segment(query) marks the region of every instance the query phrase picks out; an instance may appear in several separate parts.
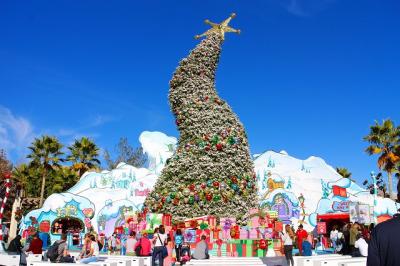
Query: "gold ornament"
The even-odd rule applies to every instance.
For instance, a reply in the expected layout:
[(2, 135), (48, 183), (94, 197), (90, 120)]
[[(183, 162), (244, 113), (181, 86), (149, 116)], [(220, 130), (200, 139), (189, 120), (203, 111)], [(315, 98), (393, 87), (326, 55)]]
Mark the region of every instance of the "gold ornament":
[(228, 25), (232, 18), (236, 17), (236, 13), (232, 13), (228, 18), (219, 24), (215, 23), (212, 22), (207, 19), (206, 18), (205, 23), (211, 26), (212, 28), (200, 35), (196, 35), (194, 39), (198, 39), (204, 36), (208, 36), (214, 33), (218, 34), (222, 37), (223, 41), (224, 39), (225, 32), (234, 32), (240, 34), (240, 30), (232, 28), (233, 27), (228, 26)]

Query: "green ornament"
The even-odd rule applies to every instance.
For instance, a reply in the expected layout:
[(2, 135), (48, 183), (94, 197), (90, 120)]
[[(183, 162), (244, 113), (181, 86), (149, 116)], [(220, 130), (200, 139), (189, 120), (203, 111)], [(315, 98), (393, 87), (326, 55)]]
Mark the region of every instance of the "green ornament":
[(194, 200), (194, 196), (190, 196), (189, 199), (189, 204), (192, 204), (190, 205), (194, 204), (195, 198)]
[(206, 145), (207, 144), (203, 141), (202, 141), (198, 144), (199, 146), (199, 148), (203, 149)]
[(215, 145), (219, 142), (219, 138), (216, 134), (212, 139), (212, 141), (211, 141), (213, 145)]
[(228, 144), (232, 145), (235, 144), (235, 140), (232, 136), (228, 138)]
[(171, 192), (173, 193), (170, 193), (170, 198), (173, 199), (176, 197), (176, 193), (175, 192)]
[(215, 194), (213, 198), (214, 202), (216, 202), (221, 200), (221, 197), (218, 193), (216, 196)]

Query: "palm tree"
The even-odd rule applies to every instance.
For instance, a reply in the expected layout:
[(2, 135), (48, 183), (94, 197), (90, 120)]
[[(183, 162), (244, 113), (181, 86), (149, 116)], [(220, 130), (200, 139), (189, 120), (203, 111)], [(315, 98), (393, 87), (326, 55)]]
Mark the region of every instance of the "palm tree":
[(364, 140), (369, 142), (371, 145), (367, 147), (365, 151), (370, 155), (380, 155), (377, 162), (379, 169), (383, 169), (388, 175), (388, 184), (389, 194), (392, 199), (393, 195), (393, 185), (392, 174), (396, 168), (396, 166), (400, 161), (400, 156), (395, 152), (399, 149), (400, 141), (400, 127), (396, 127), (393, 122), (389, 119), (383, 121), (381, 125), (375, 120), (375, 124), (370, 127), (370, 131), (369, 135), (365, 136)]
[(95, 143), (86, 137), (83, 137), (79, 140), (75, 140), (75, 142), (70, 146), (68, 148), (71, 154), (66, 158), (73, 163), (73, 168), (78, 171), (79, 177), (83, 175), (84, 172), (88, 170), (100, 166), (100, 160), (96, 158), (99, 156), (99, 149)]
[(28, 190), (28, 186), (32, 183), (33, 183), (31, 179), (30, 178), (29, 171), (29, 167), (27, 164), (23, 163), (13, 169), (13, 171), (12, 175), (14, 179), (17, 186), (21, 188), (21, 195), (23, 198)]
[(60, 157), (64, 154), (61, 150), (63, 146), (55, 137), (45, 135), (40, 138), (35, 138), (32, 144), (29, 148), (32, 152), (26, 157), (31, 159), (30, 167), (40, 168), (42, 174), (42, 178), (40, 194), (40, 207), (42, 206), (44, 198), (45, 186), (46, 178), (55, 169), (60, 167), (59, 163), (65, 161)]
[(352, 174), (353, 173), (349, 172), (347, 168), (337, 167), (336, 169), (337, 173), (343, 177), (343, 178), (347, 178), (351, 179), (350, 178)]

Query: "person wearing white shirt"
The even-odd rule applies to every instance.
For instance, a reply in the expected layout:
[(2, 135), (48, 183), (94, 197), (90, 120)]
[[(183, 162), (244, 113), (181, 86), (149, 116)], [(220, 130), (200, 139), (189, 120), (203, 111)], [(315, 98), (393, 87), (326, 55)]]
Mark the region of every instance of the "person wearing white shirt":
[(156, 265), (155, 262), (158, 256), (158, 262), (159, 260), (158, 266), (163, 266), (164, 264), (164, 258), (163, 256), (164, 250), (168, 240), (168, 237), (163, 226), (161, 225), (157, 233), (155, 233), (152, 242), (154, 243), (154, 247), (152, 255), (152, 265)]
[(353, 256), (357, 257), (364, 256), (362, 257), (367, 257), (368, 255), (368, 244), (362, 236), (363, 235), (359, 234), (357, 236), (357, 240), (355, 241), (355, 245), (354, 247), (359, 250), (358, 251), (356, 250), (353, 255)]
[(330, 238), (332, 245), (333, 248), (336, 253), (337, 248), (338, 234), (339, 233), (337, 229), (337, 226), (335, 225), (334, 224), (333, 228), (330, 233)]
[(96, 262), (98, 261), (99, 253), (99, 248), (98, 244), (94, 235), (90, 235), (91, 242), (90, 245), (90, 251), (88, 255), (84, 258), (79, 261), (79, 263), (85, 264), (89, 264), (91, 262)]
[(282, 232), (280, 233), (281, 237), (284, 247), (284, 252), (287, 263), (288, 266), (292, 265), (293, 266), (294, 265), (293, 252), (293, 240), (295, 235), (290, 226), (290, 225), (287, 224), (285, 227), (285, 232)]

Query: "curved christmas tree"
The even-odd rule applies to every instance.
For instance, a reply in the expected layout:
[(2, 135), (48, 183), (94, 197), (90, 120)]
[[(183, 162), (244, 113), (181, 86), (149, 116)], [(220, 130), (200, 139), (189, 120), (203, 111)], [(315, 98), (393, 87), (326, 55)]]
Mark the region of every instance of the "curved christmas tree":
[(234, 14), (219, 25), (206, 20), (213, 28), (195, 38), (207, 37), (191, 51), (188, 57), (182, 60), (176, 70), (170, 83), (169, 97), (171, 108), (175, 116), (180, 135), (176, 152), (168, 161), (155, 185), (154, 189), (146, 199), (145, 205), (152, 212), (172, 214), (174, 220), (181, 220), (206, 215), (215, 215), (219, 217), (235, 217), (240, 223), (245, 221), (250, 208), (256, 207), (258, 202), (253, 164), (249, 152), (248, 143), (244, 128), (227, 103), (220, 99), (215, 88), (215, 73), (218, 63), (225, 32), (240, 32), (228, 26)]

